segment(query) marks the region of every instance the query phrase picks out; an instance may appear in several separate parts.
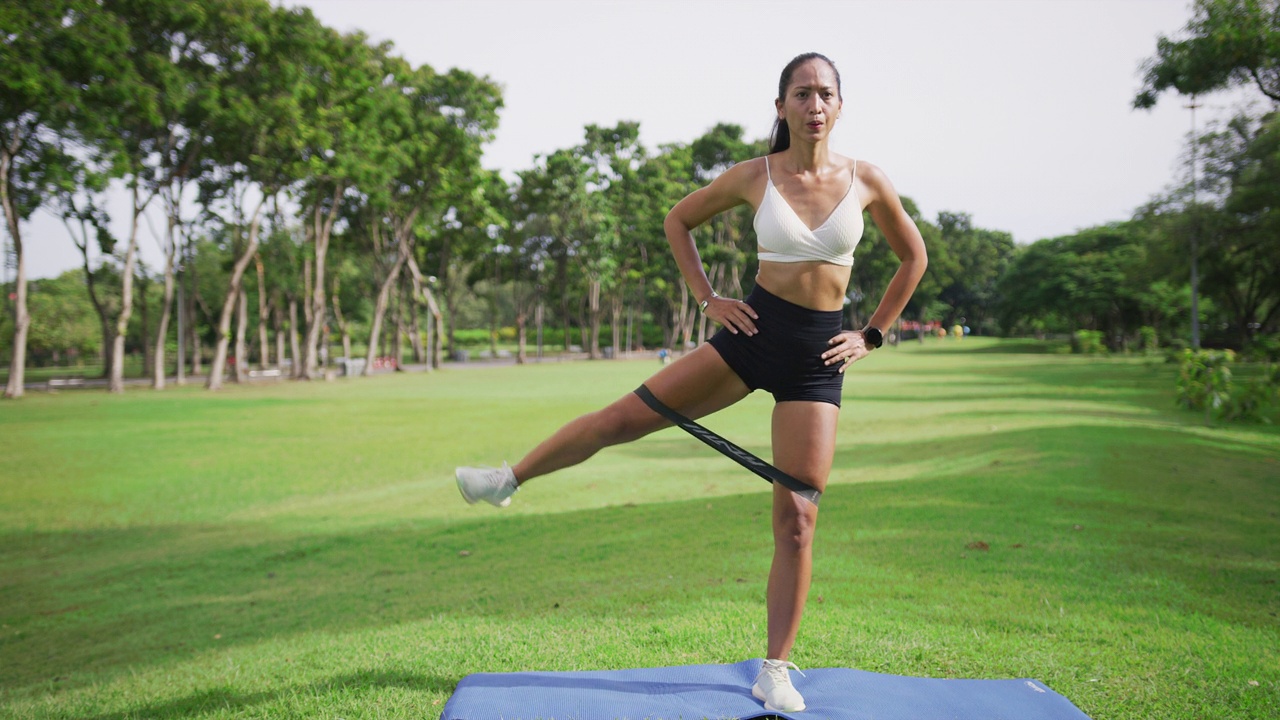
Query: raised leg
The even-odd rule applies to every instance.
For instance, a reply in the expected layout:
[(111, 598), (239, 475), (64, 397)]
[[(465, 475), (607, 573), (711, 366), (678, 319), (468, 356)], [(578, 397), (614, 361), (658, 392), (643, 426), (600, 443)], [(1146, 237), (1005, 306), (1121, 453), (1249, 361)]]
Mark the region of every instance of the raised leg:
[[(633, 441), (670, 424), (633, 393), (629, 392), (602, 410), (584, 415), (566, 424), (524, 457), (512, 468), (519, 483), (584, 461), (605, 447)], [(691, 418), (705, 416), (737, 402), (749, 392), (746, 386), (728, 367), (715, 349), (705, 343), (692, 352), (664, 368), (644, 383), (664, 404)]]

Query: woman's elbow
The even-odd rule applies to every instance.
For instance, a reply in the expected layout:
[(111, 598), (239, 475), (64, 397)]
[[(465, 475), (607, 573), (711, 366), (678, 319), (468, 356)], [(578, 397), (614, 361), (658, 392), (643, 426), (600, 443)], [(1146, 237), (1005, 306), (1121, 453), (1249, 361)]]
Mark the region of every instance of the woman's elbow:
[(680, 211), (679, 204), (670, 210), (665, 217), (663, 226), (665, 231), (669, 236), (673, 233), (690, 232), (691, 227), (685, 219)]

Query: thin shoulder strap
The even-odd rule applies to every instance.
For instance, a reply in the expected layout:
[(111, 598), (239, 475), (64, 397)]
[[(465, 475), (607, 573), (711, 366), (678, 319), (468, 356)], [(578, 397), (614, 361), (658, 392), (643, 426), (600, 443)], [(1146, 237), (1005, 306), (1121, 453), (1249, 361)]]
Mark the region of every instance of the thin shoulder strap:
[(766, 167), (766, 172), (768, 183), (772, 186), (771, 175), (769, 167), (768, 157), (765, 155), (764, 160)]
[(858, 161), (856, 157), (854, 160), (853, 167), (851, 175), (851, 187), (856, 179), (857, 167)]

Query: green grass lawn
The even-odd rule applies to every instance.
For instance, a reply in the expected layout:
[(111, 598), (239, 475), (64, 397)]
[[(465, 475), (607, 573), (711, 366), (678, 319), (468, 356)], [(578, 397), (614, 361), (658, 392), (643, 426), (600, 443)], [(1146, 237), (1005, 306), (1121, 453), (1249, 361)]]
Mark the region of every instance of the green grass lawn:
[[(319, 383), (204, 390), (35, 393), (0, 408), (0, 717), (123, 720), (127, 718), (436, 718), (458, 680), (472, 672), (600, 669), (741, 661), (764, 653), (764, 585), (771, 550), (768, 485), (679, 431), (664, 431), (527, 486), (509, 510), (465, 506), (453, 485), (454, 465), (513, 460), (561, 423), (629, 391), (659, 366), (654, 361), (604, 361), (481, 368)], [(837, 457), (819, 523), (813, 592), (793, 658), (801, 667), (839, 666), (924, 677), (1039, 678), (1094, 718), (1275, 718), (1280, 711), (1280, 433), (1270, 426), (1204, 427), (1201, 415), (1173, 408), (1173, 367), (1156, 361), (1029, 353), (1020, 345), (968, 339), (880, 350), (854, 368), (846, 383)], [(760, 394), (704, 422), (767, 458), (770, 398)]]

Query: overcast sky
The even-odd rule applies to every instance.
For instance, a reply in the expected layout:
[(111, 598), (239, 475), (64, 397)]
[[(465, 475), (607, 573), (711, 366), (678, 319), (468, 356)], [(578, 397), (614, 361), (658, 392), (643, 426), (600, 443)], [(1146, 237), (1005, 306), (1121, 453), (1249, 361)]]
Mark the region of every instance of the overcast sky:
[[(719, 122), (739, 123), (753, 139), (769, 133), (779, 73), (790, 57), (812, 50), (831, 56), (842, 73), (845, 107), (832, 141), (836, 152), (877, 163), (931, 220), (942, 210), (970, 213), (977, 226), (1011, 232), (1020, 244), (1127, 217), (1186, 169), (1180, 159), (1191, 119), (1185, 99), (1168, 94), (1153, 111), (1132, 111), (1130, 102), (1140, 85), (1140, 63), (1154, 53), (1157, 34), (1176, 35), (1191, 16), (1185, 0), (677, 0), (283, 0), (311, 7), (322, 22), (341, 31), (362, 30), (375, 41), (390, 40), (406, 59), (442, 70), (457, 66), (500, 82), (506, 100), (496, 138), (486, 151), (484, 165), (510, 173), (531, 166), (535, 156), (580, 143), (584, 125), (638, 120), (645, 145), (691, 141)], [(47, 277), (79, 264), (78, 253), (57, 221), (38, 217), (28, 227), (31, 277)], [(1239, 95), (1206, 97), (1197, 122), (1231, 113)], [(158, 263), (157, 242), (145, 230), (139, 244), (153, 269)]]

